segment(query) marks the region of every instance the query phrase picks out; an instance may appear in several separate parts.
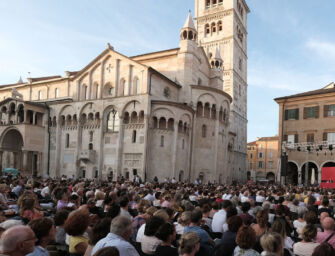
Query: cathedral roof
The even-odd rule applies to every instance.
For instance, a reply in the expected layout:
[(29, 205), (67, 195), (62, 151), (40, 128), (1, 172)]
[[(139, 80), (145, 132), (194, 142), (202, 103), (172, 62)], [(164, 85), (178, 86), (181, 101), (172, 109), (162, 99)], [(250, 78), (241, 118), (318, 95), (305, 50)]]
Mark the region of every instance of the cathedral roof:
[(188, 16), (184, 25), (183, 28), (190, 28), (194, 30), (196, 30), (193, 20), (191, 16), (191, 14), (189, 11)]

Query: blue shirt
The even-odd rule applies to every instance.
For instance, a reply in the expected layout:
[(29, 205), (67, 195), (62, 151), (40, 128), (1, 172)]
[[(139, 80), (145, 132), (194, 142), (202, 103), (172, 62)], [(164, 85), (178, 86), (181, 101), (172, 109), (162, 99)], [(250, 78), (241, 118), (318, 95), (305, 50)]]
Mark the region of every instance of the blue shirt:
[(34, 251), (31, 253), (27, 254), (27, 256), (50, 256), (49, 252), (45, 249), (39, 246), (35, 246)]
[(111, 233), (109, 233), (106, 237), (100, 240), (94, 247), (91, 254), (92, 256), (100, 249), (106, 247), (112, 246), (116, 247), (119, 251), (120, 256), (139, 256), (139, 255), (135, 248), (127, 241), (121, 237), (115, 234)]
[(210, 237), (208, 233), (199, 226), (195, 226), (189, 227), (191, 226), (186, 226), (184, 229), (184, 234), (190, 232), (194, 232), (197, 234), (200, 239), (200, 247), (203, 247), (206, 251), (210, 253), (211, 252), (213, 248), (211, 244), (209, 242), (211, 238)]

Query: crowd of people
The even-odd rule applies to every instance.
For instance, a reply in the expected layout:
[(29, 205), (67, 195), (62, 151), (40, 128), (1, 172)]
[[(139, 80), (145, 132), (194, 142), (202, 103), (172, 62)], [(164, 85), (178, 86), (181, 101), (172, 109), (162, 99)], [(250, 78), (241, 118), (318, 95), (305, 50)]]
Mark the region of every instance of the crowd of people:
[(304, 187), (271, 185), (239, 184), (231, 185), (191, 184), (165, 181), (161, 184), (156, 180), (144, 183), (136, 181), (119, 180), (115, 181), (83, 180), (63, 177), (59, 179), (45, 179), (39, 178), (27, 179), (22, 177), (14, 178), (8, 177), (1, 180), (0, 189), (0, 255), (19, 256), (23, 255), (40, 256), (56, 256), (60, 255), (79, 256), (145, 256), (149, 255), (166, 256), (192, 256), (196, 255), (231, 256), (331, 256), (335, 255), (335, 224), (334, 220), (335, 194), (330, 190), (322, 190), (316, 187)]

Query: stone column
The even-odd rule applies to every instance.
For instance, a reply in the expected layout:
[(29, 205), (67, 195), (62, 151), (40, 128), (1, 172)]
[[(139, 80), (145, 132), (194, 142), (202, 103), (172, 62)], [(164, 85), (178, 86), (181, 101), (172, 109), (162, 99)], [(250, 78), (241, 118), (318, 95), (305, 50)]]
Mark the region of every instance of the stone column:
[(116, 157), (117, 161), (117, 165), (116, 172), (117, 177), (122, 174), (122, 168), (123, 156), (123, 152), (124, 134), (124, 130), (123, 117), (120, 117), (120, 124), (118, 140), (117, 156)]
[(149, 129), (150, 115), (146, 114), (144, 116), (144, 149), (143, 147), (144, 152), (142, 160), (142, 173), (141, 177), (142, 181), (145, 181), (146, 178), (147, 166), (148, 165), (147, 160), (148, 151), (150, 146), (148, 137), (150, 136), (149, 133), (150, 132)]
[(178, 137), (178, 122), (175, 121), (174, 124), (173, 142), (172, 147), (172, 171), (173, 177), (176, 177), (176, 159), (177, 155)]
[(304, 170), (305, 176), (304, 185), (307, 186), (309, 178), (308, 175), (308, 167), (306, 163)]
[(301, 167), (298, 167), (298, 184), (301, 185), (302, 183), (302, 172)]
[(24, 150), (22, 152), (22, 168), (25, 173), (27, 171), (27, 167), (29, 166), (27, 166), (28, 158), (28, 151)]
[(35, 126), (36, 122), (36, 112), (34, 110), (33, 115), (33, 123)]
[(2, 161), (3, 163), (2, 159), (3, 161), (3, 151), (0, 151), (0, 173), (2, 173), (3, 166)]
[[(216, 112), (215, 129), (215, 140), (214, 157), (214, 169), (215, 177), (214, 177), (217, 181), (219, 180), (218, 167), (218, 151), (219, 133), (219, 125), (220, 125), (218, 116), (218, 112)], [(212, 182), (214, 182), (213, 180)]]
[(321, 183), (321, 179), (322, 171), (321, 166), (317, 171), (316, 169), (318, 176), (318, 178), (317, 181), (319, 185)]

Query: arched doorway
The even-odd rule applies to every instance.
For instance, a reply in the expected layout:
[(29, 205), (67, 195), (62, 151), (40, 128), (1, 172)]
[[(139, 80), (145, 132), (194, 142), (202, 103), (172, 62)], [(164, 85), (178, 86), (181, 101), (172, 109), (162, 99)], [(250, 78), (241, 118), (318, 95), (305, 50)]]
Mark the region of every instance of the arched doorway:
[(327, 162), (321, 167), (335, 167), (335, 162)]
[(306, 185), (308, 185), (312, 184), (312, 173), (314, 169), (314, 183), (315, 185), (318, 181), (318, 168), (316, 164), (312, 162), (304, 163), (301, 169), (302, 174), (302, 183)]
[(21, 172), (22, 166), (22, 148), (24, 144), (22, 135), (21, 134), (18, 130), (14, 129), (11, 129), (4, 133), (4, 134), (1, 141), (1, 151), (0, 164), (1, 170), (4, 168), (15, 168), (20, 170)]
[(203, 184), (204, 178), (204, 173), (202, 172), (199, 173), (199, 179), (198, 177), (199, 181), (199, 184)]
[(286, 179), (286, 184), (290, 184), (297, 185), (298, 183), (298, 166), (296, 164), (292, 162), (288, 162), (287, 168)]
[(79, 178), (81, 178), (85, 179), (86, 177), (86, 170), (87, 169), (83, 168), (81, 170), (80, 168), (79, 174)]
[(268, 172), (266, 176), (266, 179), (270, 182), (275, 182), (275, 174), (272, 172)]

